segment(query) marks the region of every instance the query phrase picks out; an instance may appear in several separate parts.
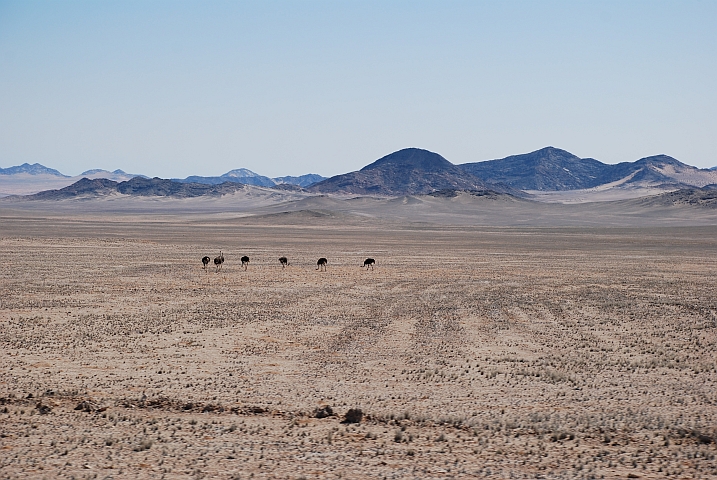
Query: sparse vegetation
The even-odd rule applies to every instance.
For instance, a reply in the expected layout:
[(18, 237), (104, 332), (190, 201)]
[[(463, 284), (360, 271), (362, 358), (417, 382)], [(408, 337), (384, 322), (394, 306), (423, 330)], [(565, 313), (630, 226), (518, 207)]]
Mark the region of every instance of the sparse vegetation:
[[(547, 478), (714, 477), (717, 451), (717, 307), (712, 276), (717, 269), (717, 229), (552, 230), (403, 227), (390, 229), (308, 228), (251, 226), (236, 240), (234, 225), (206, 230), (180, 222), (138, 227), (133, 223), (98, 228), (94, 222), (49, 219), (38, 229), (14, 226), (16, 236), (0, 238), (0, 349), (0, 439), (0, 469), (9, 476), (83, 477), (101, 471), (108, 476), (140, 476), (149, 470), (168, 477), (216, 472), (227, 478), (262, 478), (272, 471), (293, 478), (312, 478), (318, 470), (331, 477), (351, 477), (357, 469), (369, 476), (460, 477), (543, 476)], [(223, 248), (226, 259), (221, 275), (205, 274), (195, 252)], [(379, 266), (371, 276), (357, 268), (364, 257), (381, 253)], [(309, 260), (282, 270), (276, 261), (278, 251)], [(252, 254), (252, 269), (240, 271), (232, 252), (240, 249)], [(332, 259), (331, 269), (315, 274), (315, 251)], [(92, 262), (83, 262), (87, 251), (92, 251)]]

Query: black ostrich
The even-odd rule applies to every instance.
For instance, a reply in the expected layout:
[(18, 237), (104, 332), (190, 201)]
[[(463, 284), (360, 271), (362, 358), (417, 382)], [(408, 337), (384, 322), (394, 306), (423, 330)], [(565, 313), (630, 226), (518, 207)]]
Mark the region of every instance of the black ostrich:
[(287, 257), (283, 256), (279, 258), (279, 261), (282, 266), (282, 268), (284, 268), (288, 265), (288, 261)]
[(323, 257), (321, 258), (319, 258), (317, 262), (317, 270), (323, 269), (323, 271), (326, 271), (327, 261), (327, 259)]
[(243, 266), (246, 271), (250, 260), (248, 256), (242, 256), (240, 260), (241, 260), (241, 262), (242, 268)]
[(363, 267), (366, 267), (367, 271), (369, 268), (370, 267), (372, 271), (373, 269), (375, 264), (375, 260), (372, 258), (367, 258), (364, 262)]
[(224, 262), (224, 257), (222, 252), (220, 250), (220, 254), (219, 256), (214, 258), (214, 262), (216, 269), (217, 274), (221, 269)]
[(205, 256), (202, 258), (203, 268), (205, 271), (207, 267), (210, 261), (210, 257), (209, 256)]

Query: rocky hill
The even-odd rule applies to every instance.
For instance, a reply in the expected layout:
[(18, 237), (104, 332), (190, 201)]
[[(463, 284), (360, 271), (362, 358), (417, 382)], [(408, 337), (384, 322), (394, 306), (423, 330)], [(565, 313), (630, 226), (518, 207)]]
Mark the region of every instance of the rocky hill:
[(665, 206), (670, 205), (688, 205), (708, 208), (717, 209), (717, 185), (710, 185), (702, 188), (687, 188), (643, 198), (639, 200), (640, 204), (647, 206), (661, 205)]
[(135, 177), (127, 181), (117, 182), (106, 179), (92, 179), (84, 178), (69, 186), (60, 189), (45, 191), (25, 197), (30, 200), (59, 200), (71, 198), (87, 197), (88, 198), (105, 196), (113, 194), (120, 194), (145, 197), (150, 196), (181, 198), (186, 198), (202, 196), (220, 196), (233, 193), (244, 188), (243, 184), (227, 182), (217, 185), (211, 185), (191, 183), (181, 183), (170, 180), (155, 178), (149, 179), (141, 177)]
[(425, 194), (440, 190), (488, 190), (485, 182), (456, 166), (438, 154), (417, 148), (407, 148), (385, 156), (358, 171), (332, 177), (315, 184), (308, 188), (309, 192), (328, 193), (343, 193), (387, 196)]

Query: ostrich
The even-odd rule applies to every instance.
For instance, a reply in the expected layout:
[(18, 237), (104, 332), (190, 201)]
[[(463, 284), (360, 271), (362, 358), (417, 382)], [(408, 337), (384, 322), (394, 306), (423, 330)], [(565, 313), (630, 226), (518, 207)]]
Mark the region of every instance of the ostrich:
[(219, 256), (214, 258), (214, 263), (216, 267), (216, 272), (218, 273), (221, 269), (222, 265), (224, 262), (224, 257), (222, 252), (220, 250), (220, 254)]
[(284, 268), (288, 265), (288, 261), (287, 257), (283, 256), (279, 258), (279, 261), (282, 266), (282, 268)]
[(327, 259), (322, 257), (323, 258), (319, 258), (317, 262), (317, 269), (315, 270), (319, 270), (323, 268), (324, 271), (326, 271)]
[(246, 271), (250, 260), (248, 256), (242, 256), (240, 260), (241, 260), (241, 264), (244, 268)]
[(368, 270), (369, 267), (373, 270), (375, 264), (375, 260), (372, 258), (367, 258), (364, 262), (363, 266)]
[(210, 261), (210, 257), (208, 256), (204, 256), (202, 259), (203, 267), (205, 271), (207, 267)]

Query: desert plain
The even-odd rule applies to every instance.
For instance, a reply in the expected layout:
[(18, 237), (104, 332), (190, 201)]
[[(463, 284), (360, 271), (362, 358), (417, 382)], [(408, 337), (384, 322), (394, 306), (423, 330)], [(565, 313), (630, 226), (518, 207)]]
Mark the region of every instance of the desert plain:
[[(717, 226), (473, 226), (369, 219), (302, 211), (264, 217), (193, 215), (113, 215), (67, 210), (60, 213), (5, 208), (0, 211), (0, 478), (224, 478), (228, 479), (453, 478), (717, 478)], [(220, 272), (202, 268), (202, 255), (217, 256), (221, 249), (226, 260)], [(361, 269), (366, 256), (377, 259), (374, 270)], [(329, 259), (326, 272), (315, 270), (318, 257)], [(246, 271), (239, 265), (242, 254), (251, 257)], [(283, 270), (277, 259), (284, 255), (291, 264)]]

